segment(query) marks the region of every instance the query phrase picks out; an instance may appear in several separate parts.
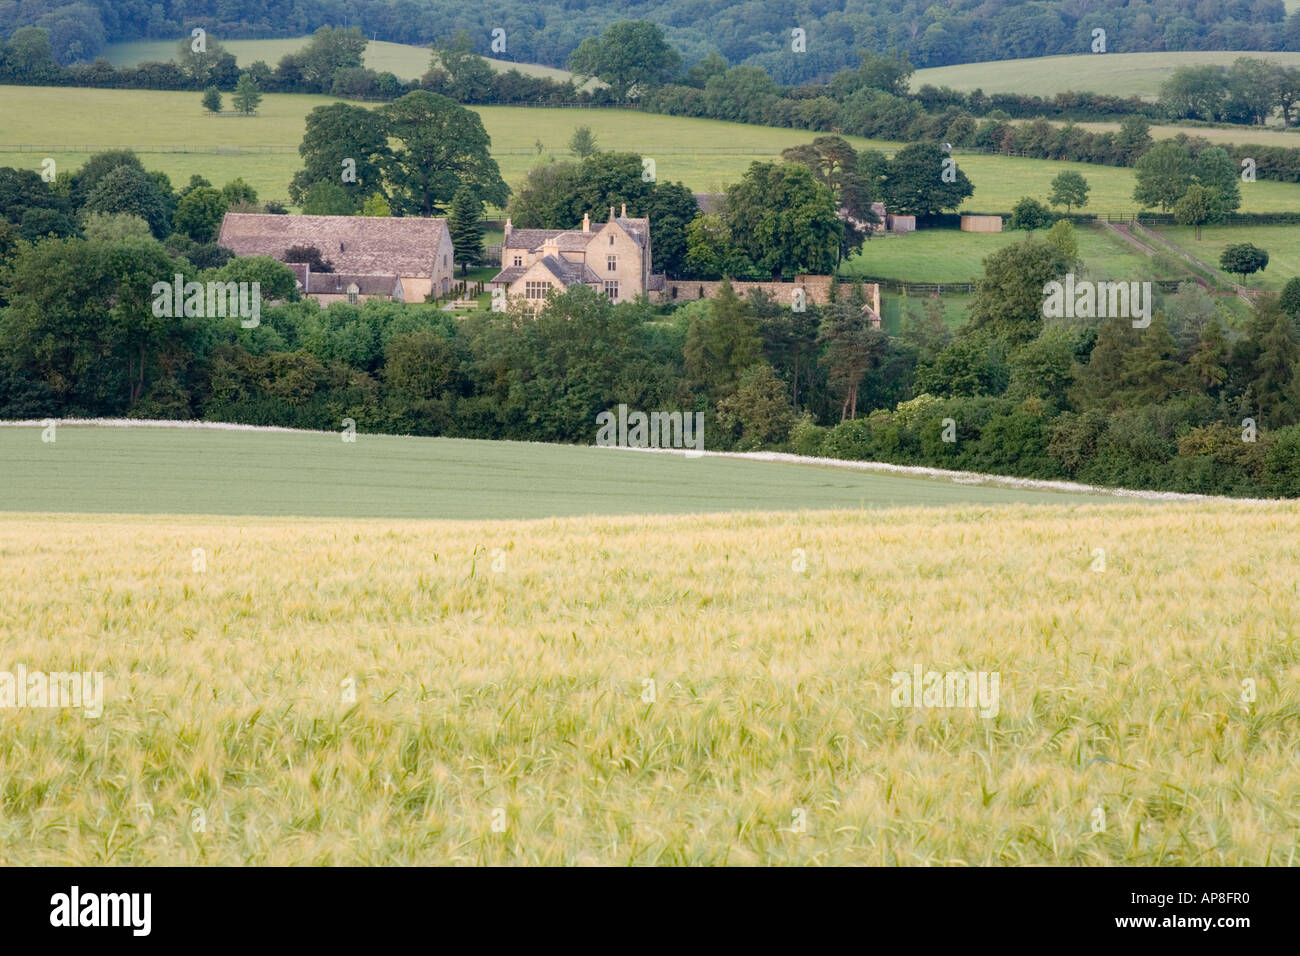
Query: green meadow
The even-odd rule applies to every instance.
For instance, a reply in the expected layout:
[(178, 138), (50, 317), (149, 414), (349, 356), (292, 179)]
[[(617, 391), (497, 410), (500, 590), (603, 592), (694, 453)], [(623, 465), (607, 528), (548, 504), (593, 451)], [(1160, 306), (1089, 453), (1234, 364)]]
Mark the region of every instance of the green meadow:
[[(869, 240), (843, 270), (846, 274), (871, 276), (920, 283), (971, 282), (983, 274), (983, 259), (1003, 246), (1026, 239), (1025, 231), (1005, 229), (1002, 233), (981, 234), (939, 229), (928, 229), (902, 235), (888, 235)], [(1156, 278), (1171, 279), (1188, 275), (1187, 270), (1169, 268), (1139, 253), (1099, 229), (1075, 228), (1080, 257), (1088, 274), (1101, 277), (1155, 273)], [(1045, 231), (1040, 229), (1033, 234), (1040, 238)]]
[[(1197, 241), (1193, 227), (1161, 227), (1158, 232), (1194, 256), (1217, 268), (1222, 251), (1230, 244), (1251, 243), (1267, 251), (1270, 259), (1265, 269), (1248, 277), (1245, 284), (1253, 288), (1277, 291), (1291, 278), (1300, 274), (1300, 227), (1293, 225), (1253, 226), (1203, 226), (1201, 238)], [(1232, 275), (1233, 281), (1240, 281), (1240, 277)]]
[(1267, 60), (1289, 66), (1300, 66), (1300, 52), (1218, 51), (1180, 51), (1180, 52), (1080, 54), (971, 63), (916, 70), (911, 79), (913, 91), (926, 84), (968, 91), (981, 88), (984, 93), (1016, 93), (1049, 96), (1068, 91), (1087, 91), (1119, 96), (1138, 95), (1152, 100), (1157, 97), (1160, 85), (1179, 67), (1193, 65), (1228, 65), (1243, 56)]

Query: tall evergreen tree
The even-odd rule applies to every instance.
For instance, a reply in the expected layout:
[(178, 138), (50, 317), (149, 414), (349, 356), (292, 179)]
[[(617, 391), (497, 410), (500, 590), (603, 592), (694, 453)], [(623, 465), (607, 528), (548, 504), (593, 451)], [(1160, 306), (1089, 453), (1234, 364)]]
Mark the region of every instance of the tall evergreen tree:
[(463, 184), (453, 196), (448, 222), (448, 226), (456, 256), (461, 264), (462, 276), (467, 275), (469, 266), (480, 264), (484, 258), (482, 217), (483, 204), (472, 187)]

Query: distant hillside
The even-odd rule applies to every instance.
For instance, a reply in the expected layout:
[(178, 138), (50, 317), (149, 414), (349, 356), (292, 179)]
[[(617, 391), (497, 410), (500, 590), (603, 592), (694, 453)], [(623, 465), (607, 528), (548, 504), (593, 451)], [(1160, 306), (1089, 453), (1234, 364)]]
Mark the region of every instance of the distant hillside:
[[(577, 44), (618, 20), (643, 19), (658, 23), (689, 64), (715, 49), (732, 62), (762, 66), (781, 84), (818, 80), (857, 64), (859, 51), (906, 53), (916, 67), (1087, 52), (1097, 29), (1105, 31), (1107, 53), (1192, 50), (1300, 50), (1300, 11), (1288, 15), (1285, 0), (1160, 0), (1122, 5), (1109, 3), (1090, 10), (1076, 0), (854, 0), (744, 0), (526, 0), (289, 0), (0, 0), (0, 35), (9, 36), (17, 27), (35, 24), (49, 29), (56, 58), (63, 63), (93, 59), (110, 43), (143, 39), (175, 41), (198, 25), (224, 39), (305, 36), (321, 25), (356, 26), (377, 39), (420, 46), (467, 29), (479, 52), (514, 61), (564, 67)], [(493, 30), (504, 31), (505, 51), (490, 49)], [(802, 30), (807, 43), (801, 52), (793, 48), (792, 30)], [(1066, 79), (1082, 89), (1086, 75)]]
[(925, 84), (968, 92), (977, 88), (986, 93), (1027, 93), (1049, 97), (1061, 92), (1084, 91), (1120, 96), (1136, 95), (1151, 100), (1156, 100), (1160, 86), (1178, 67), (1194, 65), (1229, 65), (1239, 56), (1250, 56), (1290, 66), (1300, 66), (1300, 52), (1206, 51), (1185, 52), (1085, 54), (973, 63), (917, 70), (911, 79), (911, 89), (915, 91)]
[[(418, 79), (429, 69), (431, 54), (429, 47), (372, 40), (365, 53), (365, 65), (374, 70), (391, 72), (402, 80)], [(223, 46), (236, 57), (242, 68), (260, 59), (273, 67), (285, 54), (301, 50), (309, 36), (282, 39), (222, 40)], [(147, 61), (165, 61), (175, 59), (177, 40), (117, 42), (106, 47), (102, 55), (116, 66), (134, 66)], [(570, 71), (544, 66), (488, 58), (488, 62), (497, 70), (517, 69), (524, 74), (547, 76), (560, 80), (570, 78)]]

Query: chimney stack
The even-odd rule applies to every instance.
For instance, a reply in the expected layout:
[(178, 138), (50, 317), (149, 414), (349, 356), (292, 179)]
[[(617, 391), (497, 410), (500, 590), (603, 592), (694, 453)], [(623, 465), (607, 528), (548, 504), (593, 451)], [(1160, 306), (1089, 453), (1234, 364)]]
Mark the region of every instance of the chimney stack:
[(611, 205), (610, 208), (610, 220), (612, 221), (614, 218), (614, 212), (615, 210), (613, 205)]
[(512, 229), (512, 221), (510, 217), (508, 217), (505, 224), (504, 231), (504, 238), (508, 239), (511, 233)]
[(590, 233), (590, 218), (588, 213), (584, 213), (582, 228), (583, 233)]
[(622, 203), (621, 218), (627, 218), (627, 212), (626, 203)]

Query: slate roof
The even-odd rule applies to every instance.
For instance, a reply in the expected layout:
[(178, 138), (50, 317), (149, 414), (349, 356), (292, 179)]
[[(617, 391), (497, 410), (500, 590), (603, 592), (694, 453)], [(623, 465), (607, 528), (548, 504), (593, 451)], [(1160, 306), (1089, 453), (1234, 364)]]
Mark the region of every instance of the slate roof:
[(265, 255), (280, 259), (290, 246), (313, 245), (342, 273), (364, 276), (390, 275), (410, 277), (431, 277), (435, 261), (445, 250), (440, 249), (445, 218), (286, 215), (226, 213), (217, 241), (240, 256)]
[(547, 239), (560, 234), (567, 230), (523, 229), (513, 229), (503, 243), (503, 249), (519, 249), (531, 251), (540, 248)]
[(600, 277), (583, 263), (575, 263), (551, 256), (546, 256), (538, 261), (543, 266), (567, 286), (580, 283), (601, 282)]
[[(506, 249), (539, 252), (548, 240), (555, 239), (560, 251), (580, 251), (586, 248), (602, 224), (592, 221), (592, 232), (587, 233), (580, 230), (513, 229), (503, 243), (503, 254)], [(643, 248), (649, 233), (649, 218), (616, 217), (615, 221)]]
[(493, 283), (500, 283), (511, 284), (523, 275), (530, 267), (525, 266), (515, 267), (512, 266), (499, 272), (491, 281)]

